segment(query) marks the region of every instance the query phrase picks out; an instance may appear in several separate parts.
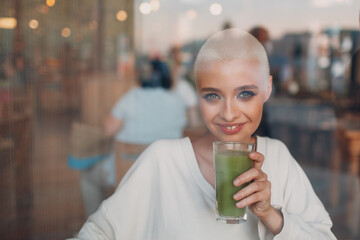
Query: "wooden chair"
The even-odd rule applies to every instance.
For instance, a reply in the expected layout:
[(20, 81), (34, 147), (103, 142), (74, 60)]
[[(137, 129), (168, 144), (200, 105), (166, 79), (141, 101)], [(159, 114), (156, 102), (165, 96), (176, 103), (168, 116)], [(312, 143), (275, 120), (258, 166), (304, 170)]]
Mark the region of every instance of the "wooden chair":
[(136, 144), (121, 142), (115, 142), (115, 152), (116, 180), (116, 185), (118, 185), (122, 179), (129, 169), (133, 164), (141, 153), (148, 147), (148, 145)]
[[(357, 116), (353, 116), (345, 115), (345, 117), (337, 120), (337, 126), (335, 134), (335, 145), (332, 156), (332, 170), (336, 173), (340, 173), (342, 169), (342, 163), (344, 160), (347, 164), (347, 170), (346, 174), (350, 177), (355, 177), (360, 176), (360, 118)], [(338, 177), (334, 177), (332, 181), (332, 189), (330, 197), (332, 206), (337, 206), (340, 200), (339, 197), (340, 187)], [(352, 183), (348, 183), (347, 187), (351, 189)]]
[(339, 170), (341, 165), (341, 160), (348, 160), (348, 173), (355, 175), (360, 175), (360, 116), (347, 116), (343, 119), (338, 119), (338, 125), (336, 131), (336, 145), (335, 158), (333, 164), (336, 170)]

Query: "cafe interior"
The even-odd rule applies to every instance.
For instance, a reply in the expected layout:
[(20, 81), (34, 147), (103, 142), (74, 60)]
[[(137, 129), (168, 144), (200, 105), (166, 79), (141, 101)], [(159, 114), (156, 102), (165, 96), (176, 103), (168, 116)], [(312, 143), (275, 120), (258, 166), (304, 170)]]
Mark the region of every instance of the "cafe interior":
[[(303, 168), (317, 194), (333, 221), (332, 231), (338, 239), (360, 239), (360, 51), (360, 2), (356, 0), (267, 1), (263, 0), (217, 1), (191, 0), (0, 0), (0, 233), (1, 239), (53, 240), (70, 238), (76, 235), (90, 214), (96, 210), (101, 201), (109, 197), (133, 161), (127, 161), (123, 158), (136, 158), (147, 146), (116, 141), (111, 137), (105, 137), (102, 128), (104, 117), (110, 114), (116, 102), (137, 84), (136, 68), (139, 59), (159, 59), (168, 66), (178, 65), (181, 69), (181, 79), (189, 86), (188, 91), (195, 91), (193, 80), (193, 63), (202, 43), (214, 33), (222, 29), (234, 27), (248, 31), (256, 37), (267, 51), (273, 83), (273, 90), (270, 100), (265, 103), (262, 123), (257, 134), (279, 139), (285, 143), (296, 160)], [(208, 132), (200, 116), (198, 104), (188, 108), (183, 136), (194, 138)], [(99, 191), (92, 196), (91, 191), (84, 193), (84, 177), (96, 182)]]

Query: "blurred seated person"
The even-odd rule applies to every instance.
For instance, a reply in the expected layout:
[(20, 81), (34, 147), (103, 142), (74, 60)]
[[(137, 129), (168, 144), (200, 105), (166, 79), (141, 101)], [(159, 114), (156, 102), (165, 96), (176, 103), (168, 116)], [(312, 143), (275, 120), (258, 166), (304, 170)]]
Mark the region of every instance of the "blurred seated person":
[(186, 123), (186, 111), (184, 102), (179, 95), (171, 91), (171, 77), (167, 65), (158, 59), (141, 61), (137, 73), (140, 86), (133, 88), (117, 101), (110, 114), (104, 121), (104, 126), (105, 134), (109, 136), (115, 136), (116, 141), (138, 144), (149, 144), (158, 139), (172, 139), (181, 137)]
[[(270, 37), (268, 31), (265, 27), (259, 26), (255, 26), (249, 30), (249, 33), (258, 40), (260, 44), (264, 47), (265, 51), (266, 51), (268, 55), (270, 51)], [(264, 104), (264, 107), (263, 116), (261, 120), (260, 124), (257, 130), (256, 129), (256, 134), (261, 136), (265, 136), (269, 135), (269, 127), (267, 123), (267, 117), (265, 109), (266, 108), (266, 104)], [(271, 73), (272, 77), (273, 76), (275, 74)], [(271, 64), (271, 63), (272, 62), (268, 63)]]
[[(136, 159), (136, 156), (131, 156), (131, 160), (125, 166), (120, 164), (119, 161), (122, 157), (121, 149), (117, 142), (136, 144), (148, 145), (158, 139), (172, 139), (182, 137), (184, 127), (186, 123), (186, 108), (181, 97), (171, 90), (171, 80), (169, 71), (166, 65), (158, 59), (150, 61), (146, 60), (140, 62), (137, 73), (139, 86), (133, 88), (117, 101), (110, 114), (106, 118), (104, 122), (104, 132), (107, 137), (115, 136), (115, 151), (110, 154), (104, 160), (100, 161), (91, 168), (81, 171), (81, 187), (87, 217), (95, 211), (103, 200), (111, 194), (114, 189), (119, 183), (123, 175)], [(121, 167), (121, 171), (116, 171)]]
[(351, 64), (351, 68), (349, 90), (349, 95), (351, 98), (353, 103), (352, 106), (352, 110), (355, 111), (360, 112), (360, 49), (357, 49), (353, 55), (352, 57)]
[(200, 115), (199, 110), (197, 95), (194, 86), (185, 78), (186, 70), (185, 66), (183, 64), (183, 57), (180, 46), (174, 46), (170, 49), (169, 58), (169, 63), (171, 70), (171, 74), (173, 82), (172, 89), (181, 96), (186, 105), (187, 113), (187, 126), (191, 128), (196, 127), (202, 124)]
[[(137, 144), (140, 146), (133, 146), (139, 154), (143, 148), (156, 140), (163, 139), (174, 139), (182, 137), (184, 128), (186, 124), (186, 108), (181, 96), (170, 90), (172, 83), (170, 73), (166, 64), (158, 59), (148, 60), (150, 59), (142, 59), (138, 64), (136, 73), (139, 85), (131, 89), (122, 97), (117, 101), (109, 115), (104, 122), (104, 127), (105, 135), (115, 137), (115, 156), (116, 160), (115, 167), (116, 171), (115, 176), (117, 185), (124, 175), (131, 166), (137, 157), (136, 155), (126, 156), (127, 154), (122, 151), (123, 147), (120, 143), (131, 144)], [(133, 148), (128, 145), (127, 148)], [(122, 161), (125, 159), (131, 161)]]

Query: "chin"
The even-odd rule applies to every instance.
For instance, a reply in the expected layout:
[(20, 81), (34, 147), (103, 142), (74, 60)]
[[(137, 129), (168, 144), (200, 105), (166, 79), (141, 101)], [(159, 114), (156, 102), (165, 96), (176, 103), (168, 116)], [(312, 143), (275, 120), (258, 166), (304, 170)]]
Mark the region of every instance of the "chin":
[(236, 135), (232, 135), (224, 136), (224, 138), (228, 140), (225, 141), (241, 142), (246, 143), (250, 143), (252, 138), (252, 135), (248, 134), (247, 133), (245, 137), (244, 134), (238, 134)]
[(233, 142), (245, 142), (242, 137), (233, 135), (225, 135), (227, 136), (222, 136), (219, 138), (218, 139), (222, 140), (220, 141)]

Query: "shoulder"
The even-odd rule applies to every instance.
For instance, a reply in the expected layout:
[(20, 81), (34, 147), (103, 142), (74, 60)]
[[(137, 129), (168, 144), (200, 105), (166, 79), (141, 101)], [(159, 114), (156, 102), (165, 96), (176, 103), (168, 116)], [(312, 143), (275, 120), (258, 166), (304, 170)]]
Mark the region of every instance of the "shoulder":
[(271, 154), (271, 155), (275, 154), (280, 155), (286, 155), (290, 154), (290, 153), (287, 146), (280, 140), (272, 138), (266, 137), (257, 137), (258, 145), (258, 151), (265, 155)]
[(119, 103), (132, 100), (132, 99), (136, 98), (137, 95), (141, 94), (141, 88), (137, 87), (133, 87), (123, 94), (117, 102), (118, 103)]
[(163, 156), (166, 155), (178, 155), (178, 153), (182, 151), (187, 144), (188, 144), (189, 140), (188, 138), (182, 138), (180, 139), (164, 139), (158, 140), (149, 145), (149, 146), (144, 152), (144, 154), (149, 155)]
[(284, 173), (288, 172), (289, 170), (294, 168), (297, 164), (295, 159), (291, 154), (286, 145), (280, 140), (267, 137), (257, 137), (258, 147), (257, 151), (263, 154), (265, 158), (263, 166), (264, 170), (271, 172), (275, 172), (284, 171)]
[(149, 176), (157, 177), (154, 176), (157, 175), (164, 169), (168, 169), (175, 168), (177, 164), (173, 163), (184, 163), (186, 149), (189, 149), (188, 145), (190, 141), (188, 138), (183, 138), (181, 139), (174, 139), (158, 140), (149, 145), (140, 155), (137, 159), (124, 178), (127, 179), (133, 178), (132, 175), (136, 176), (139, 175), (143, 176), (147, 176), (149, 181), (153, 178)]
[(177, 108), (185, 108), (185, 104), (183, 101), (182, 97), (177, 93), (171, 90), (159, 89), (160, 93), (158, 94), (162, 97), (158, 99), (165, 105), (171, 105), (174, 110)]
[(131, 95), (129, 96), (136, 94), (138, 94), (142, 92), (142, 88), (138, 87), (133, 87), (131, 88), (126, 92), (124, 96)]

